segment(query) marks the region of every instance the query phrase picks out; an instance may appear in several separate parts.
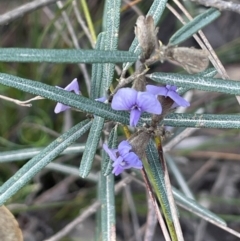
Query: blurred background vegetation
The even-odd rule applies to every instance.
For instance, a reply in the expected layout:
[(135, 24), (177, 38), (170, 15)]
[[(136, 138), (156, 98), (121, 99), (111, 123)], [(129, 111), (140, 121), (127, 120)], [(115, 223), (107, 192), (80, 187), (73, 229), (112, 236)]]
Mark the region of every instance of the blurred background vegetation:
[[(203, 205), (207, 204), (210, 209), (225, 219), (232, 228), (240, 232), (240, 163), (240, 134), (239, 130), (209, 129), (200, 129), (181, 143), (171, 153), (198, 200)], [(96, 198), (96, 180), (84, 180), (72, 175), (67, 175), (50, 169), (46, 169), (40, 173), (8, 202), (8, 207), (16, 216), (18, 220), (26, 241), (40, 241), (45, 239), (60, 230), (75, 217)], [(26, 148), (45, 147), (60, 134), (86, 117), (81, 113), (72, 111), (57, 115), (53, 111), (56, 103), (48, 100), (35, 101), (31, 108), (18, 106), (13, 103), (0, 99), (0, 152)], [(0, 47), (39, 48), (75, 48), (62, 15), (63, 11), (55, 4), (51, 4), (24, 15), (10, 22), (0, 26)], [(203, 30), (220, 59), (226, 68), (231, 79), (240, 80), (240, 15), (230, 12), (223, 12), (221, 17)], [(0, 71), (6, 73), (46, 83), (51, 85), (65, 87), (72, 79), (77, 78), (83, 95), (87, 96), (83, 73), (77, 64), (19, 63), (0, 63)], [(193, 112), (200, 108), (206, 113), (220, 114), (227, 113), (239, 113), (239, 106), (235, 97), (217, 93), (194, 91), (192, 96), (191, 107), (186, 111)], [(134, 25), (139, 14), (146, 14), (152, 2), (142, 0), (131, 6), (123, 0), (119, 41), (119, 50), (128, 50), (134, 36)], [(197, 233), (204, 229), (202, 240), (236, 240), (235, 237), (210, 224), (206, 225), (199, 231), (201, 221), (180, 209), (182, 227), (186, 240), (197, 240)], [(117, 218), (117, 232), (120, 240), (130, 240), (133, 234), (131, 229), (132, 225), (129, 216), (130, 210), (125, 208), (127, 202), (124, 198), (127, 193), (123, 192), (116, 196)], [(76, 6), (84, 19), (84, 12), (81, 0), (76, 0), (77, 6), (73, 5), (73, 0), (62, 1), (64, 9), (74, 29), (79, 45), (83, 49), (90, 49), (92, 46), (78, 22), (74, 10)], [(182, 26), (173, 14), (167, 8), (159, 24), (159, 39), (166, 45), (171, 35)], [(147, 206), (145, 188), (133, 184), (131, 188), (135, 202), (138, 216), (141, 226), (146, 222)], [(63, 240), (90, 240), (94, 239), (95, 225), (94, 219), (90, 218)], [(102, 16), (104, 9), (104, 1), (91, 0), (87, 1), (96, 34), (101, 33)], [(4, 182), (14, 174), (27, 160), (23, 160), (16, 162), (0, 164), (0, 183)], [(0, 94), (20, 100), (27, 100), (34, 96), (0, 84)], [(26, 0), (11, 1), (0, 0), (0, 15), (30, 1)], [(78, 167), (81, 160), (81, 154), (60, 156), (55, 162)], [(182, 69), (169, 63), (154, 65), (150, 71), (175, 72), (183, 72)], [(198, 14), (205, 8), (184, 0), (185, 6), (193, 16)], [(190, 38), (183, 46), (198, 47), (194, 40)], [(94, 168), (95, 174), (100, 168), (99, 157), (95, 159)], [(162, 240), (161, 230), (157, 230), (154, 240)], [(86, 65), (87, 72), (91, 75), (91, 65)], [(179, 186), (172, 176), (173, 186)], [(86, 140), (82, 138), (78, 143), (82, 143)], [(170, 0), (171, 6), (176, 7)]]

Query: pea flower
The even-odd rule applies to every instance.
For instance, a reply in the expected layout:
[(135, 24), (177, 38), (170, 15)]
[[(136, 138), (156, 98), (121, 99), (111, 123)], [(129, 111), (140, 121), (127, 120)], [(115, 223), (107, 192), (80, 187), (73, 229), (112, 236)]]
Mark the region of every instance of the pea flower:
[(129, 143), (128, 141), (123, 141), (119, 144), (117, 149), (111, 149), (105, 144), (103, 144), (103, 148), (113, 162), (112, 167), (113, 165), (113, 169), (112, 173), (117, 176), (118, 175), (124, 171), (126, 169), (134, 168), (138, 169), (142, 169), (143, 168), (142, 163), (138, 156), (132, 151), (132, 147)]
[(152, 94), (148, 92), (141, 92), (131, 88), (120, 88), (113, 97), (113, 99), (111, 105), (112, 109), (119, 110), (125, 110), (130, 111), (130, 126), (136, 126), (140, 117), (143, 112), (147, 112), (153, 114), (161, 114), (162, 110), (161, 104), (159, 102), (156, 97)]
[[(77, 93), (78, 95), (80, 94), (80, 90), (79, 85), (77, 81), (77, 78), (75, 78), (71, 83), (64, 88), (64, 90), (69, 91), (69, 92), (74, 91), (76, 95)], [(61, 103), (57, 103), (56, 108), (55, 106), (54, 112), (57, 114), (71, 108), (71, 107), (68, 106)], [(56, 86), (57, 88), (61, 88), (62, 89), (61, 87)]]
[(177, 106), (187, 107), (190, 106), (190, 103), (180, 96), (177, 92), (177, 88), (176, 86), (166, 85), (166, 87), (162, 87), (151, 85), (147, 85), (146, 87), (147, 91), (155, 95), (159, 95), (167, 97), (169, 97), (174, 101)]

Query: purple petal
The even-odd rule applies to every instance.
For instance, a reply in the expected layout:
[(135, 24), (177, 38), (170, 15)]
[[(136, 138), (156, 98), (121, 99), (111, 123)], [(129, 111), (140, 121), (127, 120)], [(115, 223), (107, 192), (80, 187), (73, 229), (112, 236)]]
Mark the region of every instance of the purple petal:
[(132, 148), (132, 147), (129, 143), (129, 142), (124, 140), (124, 141), (121, 142), (118, 146), (118, 151), (121, 157), (122, 156), (124, 159), (124, 156), (128, 154)]
[(123, 89), (119, 89), (115, 95), (114, 94), (113, 99), (111, 105), (112, 109), (119, 110), (126, 110), (130, 111), (132, 107), (133, 106), (135, 105), (137, 96), (137, 91), (133, 89), (129, 88), (121, 88)]
[(177, 86), (172, 85), (174, 86), (170, 85), (166, 85), (166, 88), (170, 91), (175, 91), (176, 93), (177, 89)]
[(112, 161), (116, 161), (117, 160), (117, 156), (116, 155), (117, 149), (113, 149), (107, 148), (109, 147), (105, 144), (103, 144), (103, 148), (105, 151), (109, 156)]
[(79, 85), (76, 77), (71, 83), (64, 88), (64, 90), (70, 91), (74, 91), (76, 94), (80, 94), (80, 90)]
[[(80, 91), (78, 83), (76, 77), (69, 85), (65, 87), (64, 90), (71, 92), (69, 91), (73, 91), (77, 94), (80, 94)], [(57, 114), (71, 108), (71, 107), (68, 106), (58, 102), (54, 110), (55, 113)], [(64, 88), (62, 88), (58, 86), (55, 86), (58, 88), (62, 89)]]
[(140, 111), (137, 109), (132, 109), (130, 113), (130, 126), (135, 127), (137, 124), (141, 115), (141, 111)]
[(113, 169), (112, 173), (116, 176), (117, 176), (123, 172), (124, 170), (124, 168), (122, 166), (118, 165), (119, 166), (115, 166)]
[(130, 152), (125, 158), (125, 160), (127, 164), (125, 167), (125, 169), (132, 168), (142, 169), (143, 167), (142, 162), (139, 158), (134, 152)]
[(103, 102), (103, 103), (108, 99), (105, 97), (101, 97), (94, 100), (97, 100), (95, 101)]
[(177, 92), (173, 91), (169, 91), (168, 95), (173, 101), (174, 99), (174, 102), (178, 105), (183, 107), (187, 107), (190, 106), (190, 103), (180, 96), (179, 95)]
[(54, 112), (57, 114), (61, 112), (66, 111), (66, 110), (72, 108), (68, 106), (61, 103), (57, 103), (56, 108), (55, 106)]
[(151, 85), (147, 85), (146, 88), (147, 92), (149, 92), (153, 94), (154, 95), (161, 95), (166, 97), (168, 90), (166, 87), (162, 87)]
[(138, 107), (142, 110), (140, 111), (145, 112), (143, 111), (154, 114), (161, 114), (162, 110), (161, 104), (160, 103), (156, 97), (156, 96), (148, 92), (138, 92), (137, 101), (137, 103)]

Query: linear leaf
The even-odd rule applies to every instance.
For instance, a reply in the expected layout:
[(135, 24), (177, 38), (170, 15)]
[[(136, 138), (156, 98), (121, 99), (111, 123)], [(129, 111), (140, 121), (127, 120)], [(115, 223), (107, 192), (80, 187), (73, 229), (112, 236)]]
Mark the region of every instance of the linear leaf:
[[(196, 76), (207, 77), (213, 78), (217, 73), (217, 70), (214, 68), (208, 68), (208, 69), (200, 73), (196, 74)], [(177, 90), (180, 95), (182, 95), (189, 90), (191, 89), (187, 87), (188, 88), (179, 87)]]
[[(0, 152), (0, 163), (7, 162), (17, 161), (30, 159), (31, 158), (40, 153), (44, 148), (25, 148), (27, 149), (23, 149), (12, 151), (10, 151)], [(85, 145), (77, 144), (79, 145), (73, 145), (64, 150), (61, 154), (71, 154), (82, 153), (85, 148)]]
[[(92, 65), (92, 70), (91, 83), (91, 87), (90, 98), (92, 99), (96, 99), (100, 97), (101, 93), (102, 74), (103, 70), (103, 64), (97, 63)], [(104, 48), (104, 37), (105, 33), (103, 32), (98, 35), (96, 44), (95, 49), (99, 50), (103, 50)]]
[(171, 156), (167, 154), (164, 155), (170, 170), (171, 170), (172, 174), (178, 185), (184, 194), (189, 198), (194, 199), (194, 196), (187, 183), (184, 177), (179, 169), (177, 165)]
[(13, 195), (27, 183), (34, 176), (48, 164), (64, 150), (74, 142), (87, 131), (90, 127), (92, 123), (87, 120), (85, 120), (74, 126), (70, 130), (59, 137), (49, 145), (41, 152), (24, 165), (19, 171), (0, 187), (0, 205), (2, 204), (9, 198)]
[(152, 140), (151, 140), (148, 145), (146, 150), (146, 154), (150, 168), (151, 171), (153, 175), (153, 181), (157, 188), (157, 196), (159, 200), (165, 216), (167, 219), (172, 221), (172, 217), (166, 189), (164, 178), (164, 174), (159, 160), (159, 156), (155, 146)]
[(221, 12), (214, 8), (211, 8), (199, 15), (185, 25), (180, 29), (171, 37), (169, 41), (169, 45), (177, 45), (181, 43), (190, 37), (204, 27), (220, 16)]
[[(104, 37), (104, 40), (105, 50), (116, 50), (118, 45), (119, 33), (120, 20), (121, 6), (121, 0), (106, 0), (105, 2), (104, 17), (104, 22), (106, 26), (105, 26), (104, 30), (106, 34)], [(113, 64), (109, 62), (109, 63), (104, 64), (103, 69), (102, 91), (105, 92), (108, 90), (112, 82), (114, 74), (114, 71), (115, 65)]]
[(183, 127), (204, 128), (231, 128), (240, 129), (240, 115), (231, 115), (201, 114), (170, 114), (165, 117), (163, 121), (164, 125), (168, 126)]
[(7, 48), (0, 48), (0, 62), (39, 62), (62, 63), (120, 63), (128, 61), (135, 62), (138, 58), (138, 56), (134, 54), (127, 51), (94, 50), (89, 50), (67, 49), (41, 49)]
[(240, 82), (231, 80), (226, 80), (214, 78), (204, 77), (197, 75), (171, 74), (173, 73), (156, 73), (158, 72), (148, 75), (147, 77), (159, 83), (174, 85), (191, 89), (196, 89), (205, 91), (218, 92), (226, 93), (227, 94), (240, 95)]
[(105, 176), (101, 175), (101, 189), (100, 193), (101, 203), (101, 223), (102, 229), (101, 227), (102, 233), (102, 240), (107, 241), (112, 241), (116, 240), (116, 231), (115, 222), (116, 224), (115, 217), (115, 204), (114, 183), (114, 178), (113, 174), (109, 174), (111, 175)]
[(85, 149), (82, 158), (79, 170), (79, 175), (83, 178), (87, 177), (90, 172), (94, 158), (95, 155), (97, 150), (99, 141), (101, 136), (104, 123), (104, 119), (100, 117), (95, 117), (92, 124), (88, 137), (85, 147)]
[(92, 100), (76, 94), (39, 82), (26, 79), (6, 74), (0, 73), (0, 83), (4, 85), (10, 86), (29, 93), (42, 96), (49, 99), (62, 103), (69, 106), (74, 107), (83, 111), (100, 116), (107, 119), (119, 122), (123, 124), (129, 124), (129, 114), (125, 112), (112, 110), (110, 106), (97, 101)]
[(227, 226), (225, 221), (221, 218), (216, 215), (196, 202), (192, 199), (189, 198), (184, 195), (179, 191), (173, 187), (172, 188), (174, 197), (176, 200), (177, 204), (183, 207), (183, 208), (186, 207), (188, 211), (189, 209), (192, 210), (201, 216), (203, 216), (207, 217), (211, 220), (213, 220), (217, 222), (222, 225)]

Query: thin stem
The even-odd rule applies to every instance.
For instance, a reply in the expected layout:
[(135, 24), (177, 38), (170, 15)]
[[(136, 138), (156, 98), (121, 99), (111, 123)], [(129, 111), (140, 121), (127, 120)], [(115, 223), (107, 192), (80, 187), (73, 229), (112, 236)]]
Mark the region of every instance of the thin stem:
[(2, 25), (10, 22), (17, 18), (21, 17), (28, 13), (35, 11), (35, 10), (47, 5), (57, 2), (59, 0), (36, 0), (25, 4), (10, 11), (4, 14), (0, 15), (0, 24)]
[(87, 0), (81, 0), (81, 2), (85, 16), (87, 22), (92, 38), (95, 43), (96, 41), (96, 35), (94, 27), (92, 21), (89, 11), (86, 1)]

